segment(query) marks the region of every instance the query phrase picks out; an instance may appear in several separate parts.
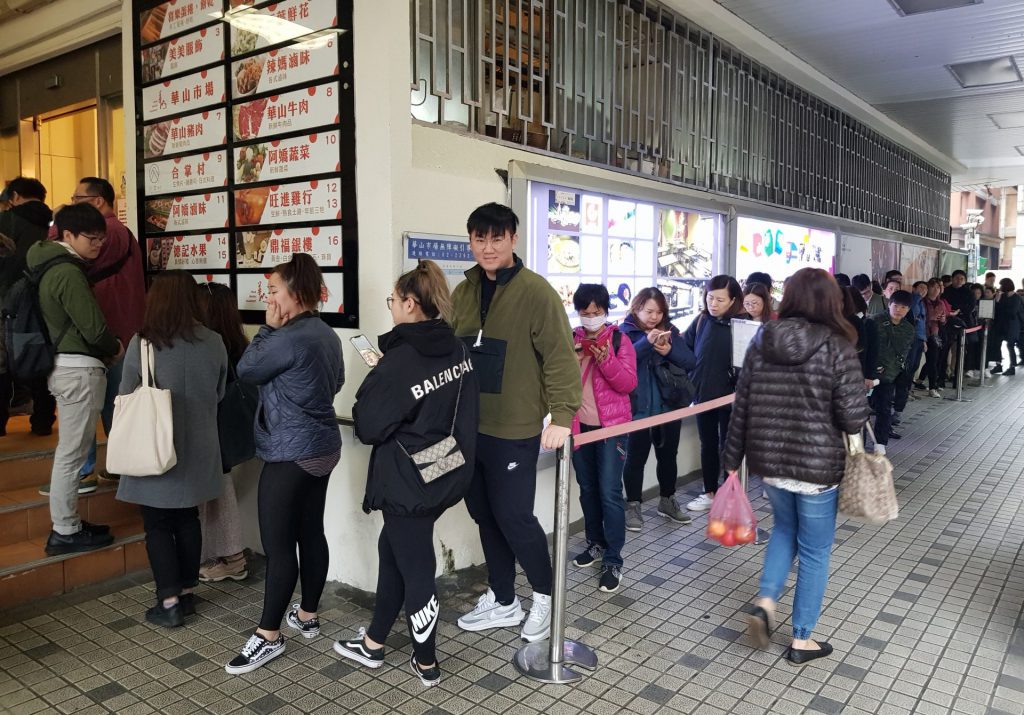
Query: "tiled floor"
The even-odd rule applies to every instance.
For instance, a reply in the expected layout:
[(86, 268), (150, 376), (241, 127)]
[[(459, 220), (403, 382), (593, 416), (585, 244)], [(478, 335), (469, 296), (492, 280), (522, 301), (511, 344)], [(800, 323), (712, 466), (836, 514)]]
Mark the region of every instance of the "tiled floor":
[[(106, 595), (74, 594), (46, 604), (35, 618), (12, 612), (0, 617), (0, 708), (3, 712), (122, 713), (403, 713), (722, 713), (1024, 713), (1024, 575), (1018, 569), (1024, 538), (1022, 519), (1024, 378), (1001, 378), (995, 387), (969, 390), (970, 404), (922, 398), (908, 407), (902, 439), (890, 448), (902, 504), (901, 518), (883, 529), (840, 521), (825, 609), (817, 635), (834, 643), (835, 656), (797, 670), (780, 660), (788, 632), (789, 593), (780, 602), (781, 626), (767, 652), (754, 649), (745, 642), (743, 609), (755, 593), (763, 547), (720, 548), (702, 538), (703, 517), (689, 527), (671, 527), (647, 504), (647, 529), (627, 540), (627, 585), (614, 596), (598, 593), (593, 571), (569, 573), (569, 634), (597, 649), (600, 668), (576, 686), (543, 686), (519, 677), (509, 661), (518, 644), (513, 630), (477, 635), (458, 631), (453, 618), (470, 603), (470, 588), (447, 589), (438, 640), (445, 678), (439, 688), (425, 689), (405, 669), (409, 639), (396, 628), (386, 668), (373, 672), (350, 667), (331, 651), (332, 639), (368, 622), (364, 602), (331, 595), (322, 614), (325, 636), (311, 641), (291, 637), (286, 654), (261, 670), (237, 678), (224, 673), (222, 666), (242, 643), (260, 613), (260, 581), (206, 588), (198, 614), (186, 627), (169, 633), (144, 624), (141, 613), (151, 600), (150, 584), (128, 584)], [(765, 504), (756, 487), (754, 506), (770, 527)]]

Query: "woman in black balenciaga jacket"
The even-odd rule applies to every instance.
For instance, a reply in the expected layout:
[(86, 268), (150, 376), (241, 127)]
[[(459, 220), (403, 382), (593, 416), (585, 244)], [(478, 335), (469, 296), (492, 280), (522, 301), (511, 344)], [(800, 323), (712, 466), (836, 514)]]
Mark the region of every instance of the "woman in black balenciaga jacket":
[[(479, 385), (466, 348), (441, 316), (450, 314), (451, 301), (446, 278), (436, 263), (422, 260), (417, 268), (400, 277), (388, 302), (396, 327), (378, 340), (383, 357), (360, 386), (353, 411), (356, 437), (372, 446), (363, 511), (382, 510), (385, 523), (378, 544), (380, 564), (373, 621), (356, 639), (337, 641), (334, 648), (340, 655), (375, 669), (384, 663), (384, 641), (404, 605), (414, 652), (409, 665), (425, 686), (437, 685), (441, 678), (434, 651), (439, 608), (436, 592), (433, 526), (438, 516), (465, 496), (472, 478), (478, 422)], [(458, 448), (438, 444), (452, 435)], [(429, 456), (417, 454), (433, 447)]]
[(863, 371), (854, 346), (857, 334), (843, 317), (841, 291), (832, 276), (823, 269), (803, 268), (788, 283), (777, 320), (764, 326), (749, 346), (739, 380), (723, 460), (726, 470), (736, 471), (745, 455), (750, 473), (762, 477), (773, 511), (774, 525), (766, 553), (758, 600), (750, 621), (751, 632), (763, 647), (767, 645), (776, 605), (796, 556), (799, 562), (793, 612), (793, 642), (785, 657), (796, 666), (832, 653), (830, 644), (809, 639), (819, 617), (827, 583), (837, 508), (837, 487), (845, 471), (844, 434), (858, 434), (869, 415)]

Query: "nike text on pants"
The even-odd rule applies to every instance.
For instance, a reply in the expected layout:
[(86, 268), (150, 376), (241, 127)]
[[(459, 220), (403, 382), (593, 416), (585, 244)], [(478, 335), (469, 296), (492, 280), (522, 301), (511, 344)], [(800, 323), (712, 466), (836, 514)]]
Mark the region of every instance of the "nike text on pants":
[(475, 471), (469, 491), (465, 499), (470, 515), (478, 525), (489, 577), (489, 584), (500, 604), (509, 605), (515, 598), (515, 563), (518, 559), (533, 590), (540, 594), (551, 595), (552, 571), (546, 535), (534, 514), (537, 463), (540, 445), (540, 436), (519, 440), (508, 440), (478, 433)]
[(384, 525), (378, 541), (379, 571), (374, 612), (367, 634), (374, 642), (384, 643), (400, 611), (404, 605), (417, 662), (426, 665), (436, 663), (435, 647), (439, 606), (436, 592), (435, 575), (436, 563), (433, 542), (434, 516), (415, 517), (399, 516), (384, 513)]

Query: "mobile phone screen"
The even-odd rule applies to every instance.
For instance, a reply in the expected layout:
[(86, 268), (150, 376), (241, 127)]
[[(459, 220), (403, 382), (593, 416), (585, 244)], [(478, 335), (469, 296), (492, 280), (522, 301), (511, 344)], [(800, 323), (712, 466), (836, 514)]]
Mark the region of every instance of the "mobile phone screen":
[(368, 339), (363, 335), (358, 335), (350, 338), (351, 344), (355, 347), (363, 360), (368, 366), (372, 367), (376, 366), (380, 359), (381, 355)]

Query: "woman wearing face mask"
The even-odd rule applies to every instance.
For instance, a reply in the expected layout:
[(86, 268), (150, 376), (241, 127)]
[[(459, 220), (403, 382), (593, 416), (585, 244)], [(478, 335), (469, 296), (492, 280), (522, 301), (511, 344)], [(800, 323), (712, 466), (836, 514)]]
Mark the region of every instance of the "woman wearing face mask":
[[(705, 291), (705, 309), (690, 326), (683, 337), (686, 345), (696, 358), (690, 377), (696, 388), (695, 403), (706, 402), (733, 393), (735, 371), (732, 366), (732, 346), (731, 319), (742, 312), (742, 293), (737, 281), (729, 275), (718, 275), (708, 282)], [(727, 436), (731, 407), (726, 406), (697, 414), (697, 425), (701, 448), (701, 463), (705, 492), (687, 504), (687, 510), (698, 512), (709, 511), (722, 474), (720, 456)]]
[[(378, 339), (383, 355), (359, 388), (353, 412), (356, 437), (373, 446), (363, 505), (364, 511), (381, 510), (384, 524), (378, 542), (379, 566), (375, 606), (371, 623), (353, 639), (336, 641), (333, 649), (341, 656), (373, 669), (384, 664), (385, 641), (403, 606), (413, 644), (409, 668), (425, 686), (436, 686), (442, 677), (434, 654), (439, 610), (435, 579), (436, 561), (433, 538), (433, 525), (443, 512), (464, 498), (473, 477), (478, 421), (479, 385), (466, 348), (444, 318), (451, 315), (451, 300), (444, 272), (433, 261), (421, 261), (417, 268), (399, 277), (387, 302), (396, 327)], [(422, 472), (411, 457), (449, 437), (453, 436), (465, 462), (443, 473)]]
[[(667, 301), (663, 293), (654, 286), (639, 291), (630, 306), (630, 313), (622, 323), (621, 330), (632, 344), (636, 355), (637, 386), (635, 393), (634, 419), (661, 414), (686, 405), (669, 405), (664, 402), (655, 372), (659, 363), (666, 361), (684, 370), (692, 369), (695, 364), (694, 356), (681, 338), (679, 331), (669, 322)], [(644, 470), (652, 445), (657, 459), (657, 475), (660, 491), (658, 514), (681, 524), (689, 524), (691, 519), (679, 506), (675, 499), (677, 476), (677, 454), (681, 425), (676, 421), (648, 429), (632, 432), (628, 436), (623, 478), (627, 504), (625, 529), (639, 532), (643, 524), (641, 505)]]
[[(610, 300), (608, 290), (601, 284), (580, 284), (573, 298), (582, 326), (574, 331), (574, 342), (580, 365), (583, 388), (581, 406), (573, 423), (573, 433), (578, 434), (628, 422), (631, 418), (630, 392), (637, 386), (635, 349), (629, 339), (623, 339), (618, 327), (607, 322)], [(623, 564), (621, 551), (625, 541), (625, 513), (622, 492), (622, 465), (615, 437), (578, 447), (573, 454), (574, 469), (580, 488), (580, 501), (584, 516), (587, 546), (572, 562), (578, 567), (600, 566), (599, 591), (610, 593), (619, 589)]]
[(771, 309), (772, 301), (769, 289), (761, 283), (748, 283), (743, 292), (742, 306), (747, 319), (764, 323), (775, 318)]
[[(284, 652), (285, 643), (279, 627), (287, 609), (287, 625), (309, 639), (319, 634), (318, 603), (326, 581), (329, 554), (322, 524), (329, 476), (340, 459), (341, 441), (332, 400), (345, 382), (340, 338), (315, 314), (324, 288), (321, 270), (309, 254), (294, 254), (289, 262), (276, 266), (270, 277), (266, 321), (243, 354), (237, 366), (237, 378), (259, 386), (260, 397), (255, 429), (257, 456), (264, 461), (258, 489), (258, 510), (261, 540), (266, 554), (266, 578), (263, 611), (258, 628), (235, 658), (224, 669), (231, 674), (249, 673)], [(301, 579), (301, 601), (287, 608), (297, 580)], [(301, 554), (301, 568), (296, 555), (296, 546)]]

